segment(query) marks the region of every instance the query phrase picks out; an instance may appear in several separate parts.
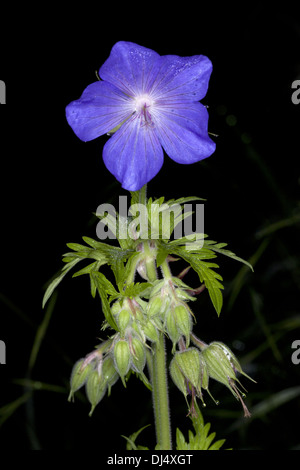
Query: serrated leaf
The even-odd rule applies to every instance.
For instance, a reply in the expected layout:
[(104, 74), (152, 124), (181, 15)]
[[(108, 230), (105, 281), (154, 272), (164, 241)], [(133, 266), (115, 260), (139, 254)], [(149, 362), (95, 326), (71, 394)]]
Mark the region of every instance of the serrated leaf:
[(191, 430), (188, 431), (188, 437), (189, 439), (187, 443), (181, 431), (177, 427), (176, 434), (176, 450), (219, 450), (225, 442), (225, 439), (216, 441), (215, 443), (212, 443), (217, 433), (214, 432), (210, 434), (209, 433), (211, 425), (208, 423), (204, 424), (204, 421), (202, 415), (196, 402), (194, 402), (194, 413), (190, 416), (192, 420), (195, 432), (195, 436)]
[(224, 246), (227, 246), (226, 242), (213, 245), (213, 244), (210, 245), (210, 249), (225, 256), (229, 257), (246, 265), (247, 266), (253, 271), (253, 268), (251, 264), (245, 260), (239, 257), (234, 253), (232, 251), (223, 249)]
[(216, 311), (219, 316), (220, 314), (223, 303), (223, 296), (221, 290), (223, 289), (223, 285), (219, 281), (223, 280), (221, 275), (215, 272), (212, 268), (218, 268), (219, 266), (214, 263), (209, 263), (201, 260), (197, 254), (192, 253), (188, 253), (182, 248), (177, 248), (176, 253), (177, 254), (187, 261), (198, 275), (201, 283), (203, 282), (208, 290), (211, 300)]
[(131, 298), (138, 296), (142, 296), (142, 293), (152, 286), (152, 284), (148, 282), (144, 282), (140, 283), (133, 283), (125, 287), (124, 296)]

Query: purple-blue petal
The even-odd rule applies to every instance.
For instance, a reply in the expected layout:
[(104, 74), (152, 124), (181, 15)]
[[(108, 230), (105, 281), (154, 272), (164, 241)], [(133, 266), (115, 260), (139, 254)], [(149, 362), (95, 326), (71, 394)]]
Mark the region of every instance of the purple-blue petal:
[(134, 96), (149, 90), (157, 73), (155, 65), (160, 57), (157, 53), (152, 50), (136, 44), (129, 42), (120, 41), (113, 46), (109, 57), (99, 70), (99, 74), (102, 79), (111, 83), (117, 87), (129, 96)]
[(206, 94), (210, 77), (212, 70), (212, 63), (206, 56), (200, 55), (188, 57), (181, 57), (173, 55), (168, 55), (160, 57), (156, 65), (159, 69), (156, 79), (153, 85), (151, 93), (155, 98), (175, 99), (197, 101), (201, 100)]
[(138, 190), (155, 176), (159, 171), (163, 163), (163, 150), (154, 129), (148, 126), (141, 126), (140, 120), (134, 116), (127, 120), (123, 125), (108, 141), (103, 148), (103, 159), (106, 166), (111, 173), (122, 183), (122, 187), (130, 191), (134, 191)]
[(72, 128), (75, 134), (83, 141), (89, 141), (98, 137), (108, 132), (120, 124), (125, 120), (130, 117), (133, 111), (132, 106), (132, 101), (123, 93), (112, 85), (103, 81), (99, 81), (91, 84), (85, 89), (81, 97), (77, 100), (70, 103), (66, 108), (66, 117), (69, 124)]
[(194, 163), (210, 156), (215, 150), (216, 145), (210, 138), (207, 131), (208, 123), (208, 113), (205, 107), (200, 103), (184, 102), (182, 103), (170, 103), (160, 107), (154, 118), (156, 132), (163, 148), (169, 157), (178, 163), (187, 164)]

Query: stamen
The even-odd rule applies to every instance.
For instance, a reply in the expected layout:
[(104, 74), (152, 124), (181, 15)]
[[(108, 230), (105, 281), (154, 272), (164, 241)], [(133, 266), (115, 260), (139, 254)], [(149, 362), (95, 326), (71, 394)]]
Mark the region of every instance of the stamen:
[(150, 110), (154, 103), (152, 99), (147, 95), (140, 95), (142, 96), (136, 98), (135, 103), (135, 111), (137, 115), (137, 116), (140, 120), (140, 123), (141, 127), (147, 126), (148, 127), (154, 127), (154, 123), (153, 123), (151, 115)]

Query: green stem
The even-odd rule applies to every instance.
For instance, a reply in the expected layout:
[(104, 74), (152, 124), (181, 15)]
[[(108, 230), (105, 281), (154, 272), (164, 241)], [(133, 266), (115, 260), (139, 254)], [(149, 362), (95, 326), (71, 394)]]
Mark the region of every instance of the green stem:
[[(172, 450), (171, 439), (171, 432), (169, 406), (166, 360), (164, 334), (160, 332), (158, 342), (153, 345), (152, 366), (152, 391), (155, 421), (157, 444), (157, 449), (162, 450)], [(149, 256), (149, 260), (146, 264), (147, 274), (150, 281), (153, 282), (156, 280), (156, 268), (154, 259)], [(145, 252), (150, 251), (150, 248), (147, 241), (144, 245)]]
[(154, 410), (157, 442), (157, 449), (162, 450), (172, 450), (171, 437), (171, 432), (169, 408), (168, 390), (167, 381), (166, 360), (164, 339), (164, 335), (161, 331), (159, 338), (159, 342), (155, 344), (153, 355), (153, 372), (152, 389)]
[[(164, 334), (160, 332), (158, 342), (153, 345), (152, 364), (148, 366), (151, 370), (152, 386), (152, 391), (154, 411), (157, 445), (156, 449), (163, 450), (172, 450), (171, 437), (171, 432), (169, 406), (166, 359)], [(156, 263), (150, 245), (149, 241), (144, 241), (144, 250), (146, 266), (147, 276), (150, 282), (154, 282), (157, 278)], [(146, 204), (146, 185), (140, 190), (139, 199), (140, 203)]]

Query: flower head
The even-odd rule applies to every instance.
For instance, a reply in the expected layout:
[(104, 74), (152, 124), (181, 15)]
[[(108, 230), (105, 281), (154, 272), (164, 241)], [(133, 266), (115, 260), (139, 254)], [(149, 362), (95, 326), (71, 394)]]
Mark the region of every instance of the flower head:
[(107, 168), (122, 184), (123, 188), (132, 191), (138, 190), (158, 173), (163, 163), (163, 149), (174, 161), (184, 164), (194, 163), (210, 156), (215, 151), (215, 144), (208, 135), (208, 111), (199, 101), (205, 96), (212, 68), (210, 60), (204, 56), (181, 57), (173, 55), (162, 56), (147, 48), (128, 42), (118, 42), (113, 47), (110, 55), (99, 71), (100, 80), (88, 86), (79, 99), (70, 103), (66, 109), (67, 120), (77, 136), (84, 141), (90, 141), (104, 134), (112, 135), (103, 147), (103, 159)]

